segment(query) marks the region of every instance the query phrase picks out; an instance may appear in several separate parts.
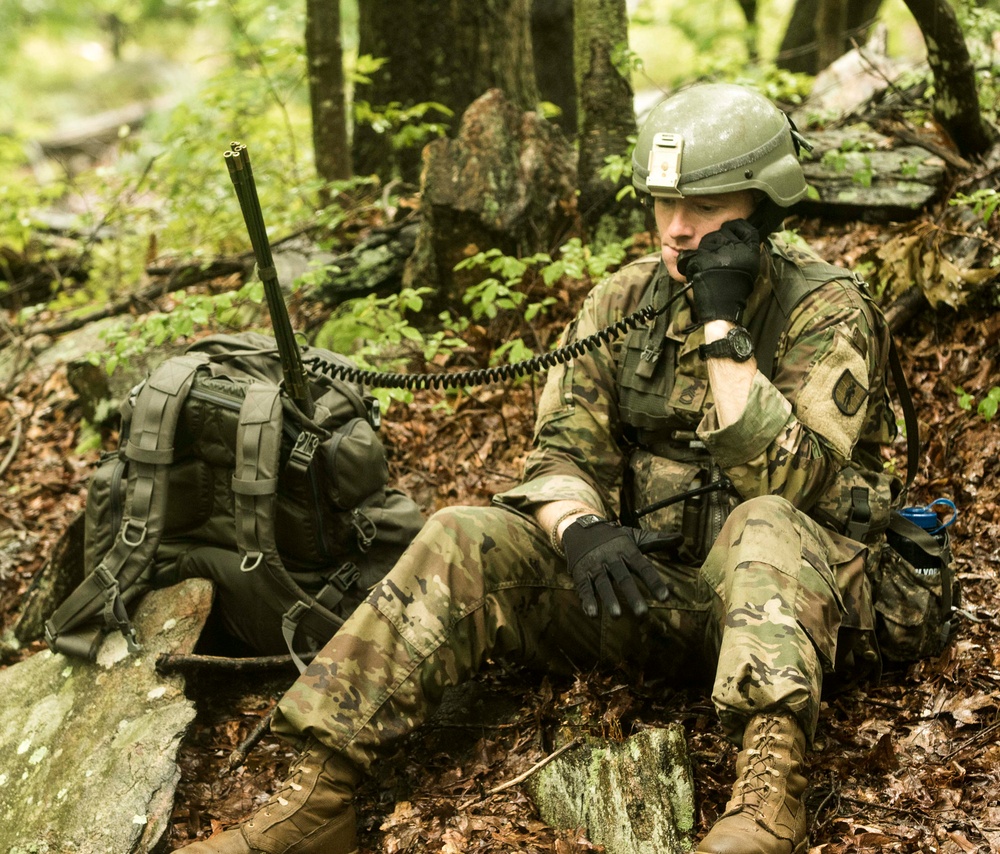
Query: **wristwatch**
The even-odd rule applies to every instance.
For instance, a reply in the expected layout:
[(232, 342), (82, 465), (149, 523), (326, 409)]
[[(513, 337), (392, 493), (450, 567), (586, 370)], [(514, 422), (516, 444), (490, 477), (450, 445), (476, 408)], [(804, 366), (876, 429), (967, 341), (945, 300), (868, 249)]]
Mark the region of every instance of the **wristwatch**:
[(753, 341), (748, 331), (743, 326), (735, 326), (727, 333), (726, 337), (708, 344), (699, 345), (699, 355), (702, 360), (710, 358), (724, 358), (733, 360), (737, 362), (745, 362), (750, 359), (754, 352)]

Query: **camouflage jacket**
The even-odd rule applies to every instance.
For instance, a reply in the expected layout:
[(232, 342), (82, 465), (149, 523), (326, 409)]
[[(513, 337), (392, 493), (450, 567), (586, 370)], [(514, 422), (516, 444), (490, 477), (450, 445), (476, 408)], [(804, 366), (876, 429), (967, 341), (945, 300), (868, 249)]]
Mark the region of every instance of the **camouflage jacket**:
[[(652, 324), (550, 371), (539, 404), (534, 444), (520, 486), (495, 497), (497, 502), (530, 514), (538, 504), (559, 499), (579, 500), (631, 522), (636, 512), (684, 491), (706, 477), (712, 463), (733, 482), (737, 500), (777, 493), (828, 527), (845, 534), (860, 492), (869, 504), (871, 519), (864, 538), (873, 539), (888, 523), (889, 507), (899, 488), (898, 480), (884, 473), (881, 449), (895, 438), (896, 426), (886, 388), (888, 332), (883, 318), (866, 291), (843, 270), (835, 279), (814, 252), (771, 238), (743, 320), (758, 344), (766, 316), (805, 270), (825, 272), (789, 313), (776, 344), (772, 368), (759, 365), (744, 413), (737, 423), (718, 428), (706, 366), (697, 351), (704, 338), (702, 327), (693, 327), (689, 304), (681, 297)], [(578, 316), (563, 333), (561, 344), (583, 339), (650, 302), (660, 307), (678, 287), (663, 271), (658, 256), (648, 256), (625, 267), (591, 290)], [(640, 517), (642, 527), (680, 530), (683, 502)]]

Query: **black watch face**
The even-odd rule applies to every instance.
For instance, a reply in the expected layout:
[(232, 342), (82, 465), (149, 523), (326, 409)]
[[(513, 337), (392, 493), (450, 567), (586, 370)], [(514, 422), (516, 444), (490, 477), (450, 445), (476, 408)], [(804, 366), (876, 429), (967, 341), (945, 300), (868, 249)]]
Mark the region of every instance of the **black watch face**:
[(577, 518), (579, 519), (574, 520), (584, 528), (588, 528), (605, 520), (601, 517), (595, 514), (588, 514)]
[(753, 354), (753, 343), (751, 338), (747, 331), (742, 329), (735, 329), (730, 333), (730, 337), (736, 356), (743, 359), (747, 359)]

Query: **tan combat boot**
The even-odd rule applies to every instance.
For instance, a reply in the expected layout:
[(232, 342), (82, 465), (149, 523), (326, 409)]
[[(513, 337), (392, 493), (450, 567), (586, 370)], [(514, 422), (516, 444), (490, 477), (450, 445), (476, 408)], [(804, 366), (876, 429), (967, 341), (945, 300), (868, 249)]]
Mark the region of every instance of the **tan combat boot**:
[(745, 731), (743, 749), (737, 756), (737, 780), (725, 811), (697, 848), (697, 854), (802, 854), (807, 848), (806, 810), (802, 798), (808, 782), (801, 772), (806, 738), (796, 719), (789, 714), (762, 714), (752, 718)]
[(189, 854), (319, 854), (357, 854), (356, 824), (353, 797), (361, 775), (355, 766), (343, 757), (316, 741), (311, 741), (293, 764), (281, 789), (241, 825), (182, 849)]

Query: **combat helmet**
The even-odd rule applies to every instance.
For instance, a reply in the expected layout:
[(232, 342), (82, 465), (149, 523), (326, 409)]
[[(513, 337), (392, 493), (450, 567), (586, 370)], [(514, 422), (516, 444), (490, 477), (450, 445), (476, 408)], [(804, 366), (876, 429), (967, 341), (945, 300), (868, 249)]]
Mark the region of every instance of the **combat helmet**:
[(735, 84), (707, 83), (692, 86), (667, 98), (653, 108), (640, 129), (633, 155), (633, 185), (640, 196), (675, 198), (748, 190), (760, 190), (777, 208), (787, 208), (806, 195), (806, 182), (798, 157), (800, 146), (808, 146), (783, 112), (762, 95), (750, 89)]

